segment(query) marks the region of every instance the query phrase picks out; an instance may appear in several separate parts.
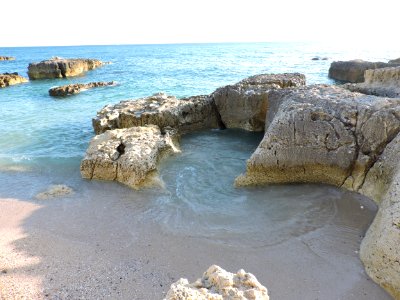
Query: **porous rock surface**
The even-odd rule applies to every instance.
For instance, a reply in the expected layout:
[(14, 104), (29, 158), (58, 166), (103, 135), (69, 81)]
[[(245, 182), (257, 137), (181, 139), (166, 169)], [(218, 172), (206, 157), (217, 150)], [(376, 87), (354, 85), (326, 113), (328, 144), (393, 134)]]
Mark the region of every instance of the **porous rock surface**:
[(113, 86), (117, 84), (113, 81), (109, 82), (92, 82), (85, 84), (72, 84), (61, 86), (54, 87), (50, 89), (49, 90), (49, 94), (50, 96), (61, 97), (77, 94), (81, 92), (82, 91), (98, 87)]
[(220, 267), (213, 264), (203, 275), (202, 278), (190, 284), (187, 279), (182, 278), (176, 282), (172, 284), (165, 299), (168, 300), (188, 300), (190, 299), (203, 300), (268, 300), (269, 298), (267, 289), (259, 283), (255, 276), (250, 273), (247, 273), (242, 269), (235, 274), (226, 271)]
[(159, 93), (152, 96), (135, 100), (127, 100), (114, 105), (107, 105), (101, 110), (93, 120), (93, 127), (96, 135), (111, 129), (122, 128), (127, 128), (151, 124), (159, 126), (161, 130), (166, 127), (170, 127), (178, 129), (180, 133), (190, 132), (195, 130), (211, 128), (218, 128), (221, 126), (218, 114), (213, 99), (208, 96), (195, 96), (188, 98), (178, 99), (172, 96), (168, 96), (163, 93)]
[(56, 57), (49, 60), (45, 60), (40, 62), (34, 63), (30, 63), (28, 67), (28, 75), (30, 79), (44, 79), (63, 78), (77, 76), (82, 74), (87, 71), (92, 70), (103, 65), (102, 61), (95, 59), (65, 59)]
[(0, 61), (8, 61), (15, 60), (15, 57), (5, 56), (0, 56)]
[(369, 275), (378, 283), (400, 300), (400, 266), (399, 262), (400, 246), (400, 186), (397, 181), (400, 177), (398, 162), (400, 158), (400, 138), (398, 134), (400, 130), (400, 100), (353, 93), (341, 87), (319, 85), (289, 90), (275, 91), (270, 94), (270, 107), (266, 121), (266, 131), (262, 141), (247, 163), (247, 172), (236, 179), (236, 185), (252, 185), (272, 183), (312, 182), (319, 183), (328, 183), (362, 193), (374, 199), (380, 206), (378, 213), (365, 238), (362, 243), (361, 256)]
[(226, 128), (239, 128), (251, 131), (264, 131), (265, 118), (268, 107), (268, 95), (271, 90), (284, 88), (304, 86), (306, 82), (305, 75), (297, 73), (286, 73), (284, 74), (263, 74), (250, 77), (243, 80), (233, 85), (227, 85), (216, 90), (211, 96), (214, 100), (222, 121)]
[(178, 152), (177, 135), (175, 130), (165, 128), (163, 134), (156, 125), (152, 125), (121, 129), (109, 130), (93, 138), (90, 143), (80, 167), (82, 177), (89, 179), (113, 180), (118, 181), (136, 189), (145, 186), (152, 185), (156, 179), (157, 164), (160, 158), (165, 154)]
[(367, 70), (380, 68), (391, 67), (398, 65), (397, 63), (373, 62), (366, 61), (359, 59), (355, 60), (345, 61), (336, 61), (332, 62), (329, 71), (328, 76), (333, 79), (353, 83), (359, 83), (364, 82), (365, 78), (364, 77), (364, 72)]
[(386, 68), (374, 69), (365, 71), (365, 81), (361, 83), (349, 84), (345, 84), (344, 87), (352, 91), (358, 92), (371, 95), (375, 95), (383, 97), (389, 97), (393, 98), (400, 97), (400, 67), (388, 67)]
[(19, 75), (15, 72), (16, 73), (6, 73), (0, 74), (0, 88), (3, 88), (8, 86), (26, 82), (29, 80)]
[(54, 198), (66, 196), (73, 193), (73, 189), (65, 185), (59, 184), (57, 185), (52, 185), (48, 187), (48, 189), (36, 195), (35, 198), (39, 200), (46, 200)]

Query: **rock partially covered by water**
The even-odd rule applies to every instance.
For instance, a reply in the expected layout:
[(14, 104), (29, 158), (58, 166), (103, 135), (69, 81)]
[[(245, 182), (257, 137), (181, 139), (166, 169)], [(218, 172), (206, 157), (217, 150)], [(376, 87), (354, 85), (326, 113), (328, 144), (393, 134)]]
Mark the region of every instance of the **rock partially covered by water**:
[(178, 146), (177, 142), (178, 136), (175, 130), (164, 128), (163, 132), (156, 126), (150, 125), (148, 126), (134, 127), (126, 129), (120, 129), (110, 130), (94, 137), (90, 143), (80, 167), (82, 177), (89, 179), (113, 180), (118, 181), (136, 189), (145, 186), (151, 185), (156, 182), (157, 164), (160, 158), (166, 154), (178, 152)]
[(95, 59), (65, 59), (56, 57), (49, 60), (42, 61), (37, 63), (30, 63), (28, 67), (28, 75), (30, 79), (44, 79), (63, 78), (77, 76), (82, 74), (87, 71), (92, 70), (103, 65), (102, 61)]
[(195, 130), (211, 128), (220, 128), (219, 116), (212, 98), (208, 96), (196, 96), (180, 99), (161, 93), (152, 96), (135, 100), (127, 100), (114, 105), (107, 105), (101, 111), (97, 113), (97, 117), (93, 119), (93, 127), (96, 134), (104, 132), (111, 129), (122, 128), (127, 128), (152, 124), (159, 126), (161, 130), (166, 127), (176, 128), (182, 133), (190, 132)]
[(332, 62), (330, 67), (328, 76), (333, 79), (348, 82), (355, 83), (359, 83), (364, 82), (365, 78), (364, 77), (364, 72), (367, 70), (380, 68), (391, 67), (396, 65), (392, 63), (378, 62), (370, 62), (362, 60), (352, 60), (350, 61), (338, 61)]
[(0, 88), (3, 88), (8, 86), (26, 82), (29, 80), (19, 75), (17, 74), (19, 73), (2, 73), (4, 74), (0, 74)]
[(5, 56), (0, 56), (0, 61), (8, 61), (15, 60), (15, 57)]
[(361, 83), (351, 84), (345, 84), (344, 87), (352, 91), (359, 92), (366, 94), (393, 98), (400, 97), (400, 67), (390, 67), (388, 68), (384, 68), (368, 70), (365, 71), (365, 82)]
[(166, 300), (182, 300), (186, 299), (207, 300), (268, 300), (269, 298), (267, 289), (259, 283), (255, 276), (250, 273), (246, 273), (243, 269), (234, 274), (226, 271), (219, 266), (213, 265), (203, 274), (203, 277), (195, 282), (190, 284), (187, 279), (181, 279), (171, 285), (170, 289), (167, 294)]
[(284, 88), (304, 86), (306, 82), (305, 75), (297, 73), (287, 73), (283, 74), (263, 74), (250, 77), (243, 80), (233, 85), (229, 85), (218, 89), (211, 95), (214, 100), (223, 123), (228, 128), (239, 128), (251, 131), (264, 131), (265, 122), (265, 118), (268, 106), (268, 94), (271, 90)]
[(52, 96), (59, 97), (63, 97), (80, 93), (82, 91), (98, 87), (113, 86), (117, 84), (113, 81), (110, 82), (93, 82), (85, 84), (72, 84), (61, 86), (54, 87), (50, 89), (49, 90), (49, 95)]
[(73, 189), (65, 185), (58, 184), (60, 185), (51, 185), (47, 190), (36, 195), (35, 198), (41, 200), (46, 200), (54, 198), (66, 196), (73, 193)]

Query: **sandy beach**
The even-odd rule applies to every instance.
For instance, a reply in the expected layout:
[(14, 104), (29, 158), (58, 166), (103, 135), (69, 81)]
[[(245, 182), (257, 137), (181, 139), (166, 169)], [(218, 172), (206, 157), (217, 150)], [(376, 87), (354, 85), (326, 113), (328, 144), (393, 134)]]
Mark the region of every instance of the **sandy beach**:
[(357, 253), (362, 234), (369, 224), (362, 224), (360, 228), (355, 228), (357, 213), (346, 215), (343, 208), (338, 207), (339, 213), (323, 227), (273, 245), (260, 246), (243, 236), (229, 242), (187, 234), (174, 233), (166, 229), (150, 217), (145, 219), (142, 214), (146, 199), (136, 203), (127, 197), (111, 198), (99, 189), (100, 183), (95, 183), (91, 192), (79, 191), (67, 197), (44, 200), (18, 199), (0, 199), (0, 299), (163, 299), (171, 283), (183, 276), (192, 281), (199, 277), (211, 264), (217, 264), (234, 273), (241, 268), (256, 275), (259, 281), (266, 286), (272, 299), (390, 299), (386, 292), (370, 280), (364, 272)]

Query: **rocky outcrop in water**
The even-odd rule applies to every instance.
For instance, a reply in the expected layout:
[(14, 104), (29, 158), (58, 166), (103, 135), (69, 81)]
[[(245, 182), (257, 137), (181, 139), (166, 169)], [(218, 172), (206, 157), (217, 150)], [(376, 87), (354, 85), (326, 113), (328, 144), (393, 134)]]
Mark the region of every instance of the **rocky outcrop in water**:
[(65, 185), (58, 184), (60, 185), (53, 185), (49, 186), (47, 190), (37, 194), (35, 198), (39, 200), (46, 200), (54, 198), (61, 197), (69, 195), (73, 193), (73, 189)]
[(56, 57), (49, 60), (42, 61), (37, 63), (30, 63), (28, 67), (28, 75), (30, 79), (44, 79), (63, 78), (76, 76), (81, 75), (86, 72), (94, 69), (103, 65), (102, 61), (95, 59), (65, 59)]
[(4, 74), (0, 74), (0, 88), (3, 88), (8, 86), (26, 82), (29, 80), (19, 75), (17, 74), (19, 73), (2, 73)]
[(49, 90), (49, 94), (50, 96), (59, 97), (65, 97), (65, 96), (77, 94), (83, 91), (94, 88), (99, 87), (111, 86), (115, 86), (117, 84), (113, 81), (109, 82), (93, 82), (85, 84), (72, 84), (61, 86), (54, 87), (50, 89)]
[(365, 80), (363, 83), (351, 84), (345, 84), (344, 87), (352, 91), (358, 92), (371, 95), (375, 95), (383, 97), (389, 97), (393, 98), (400, 97), (400, 67), (392, 67), (388, 68), (384, 68), (369, 70), (365, 70)]
[(333, 79), (353, 83), (359, 83), (364, 82), (365, 78), (364, 77), (364, 73), (366, 70), (382, 68), (389, 67), (393, 67), (399, 64), (394, 63), (376, 62), (370, 62), (362, 60), (352, 60), (350, 61), (338, 61), (332, 62), (329, 71), (328, 76)]
[(93, 127), (97, 135), (110, 129), (123, 128), (127, 128), (152, 124), (159, 126), (162, 131), (166, 127), (171, 127), (177, 129), (181, 134), (201, 129), (218, 128), (222, 126), (213, 99), (208, 96), (196, 96), (180, 99), (161, 93), (152, 96), (135, 100), (127, 100), (114, 105), (107, 105), (101, 110), (93, 120)]
[(267, 289), (259, 283), (255, 276), (250, 273), (246, 273), (243, 269), (234, 274), (226, 271), (218, 266), (213, 265), (203, 274), (202, 278), (190, 284), (187, 279), (181, 279), (171, 285), (165, 300), (182, 300), (186, 299), (207, 300), (268, 300), (269, 298)]
[(361, 257), (370, 276), (383, 287), (396, 297), (400, 297), (400, 265), (398, 261), (400, 250), (400, 189), (397, 183), (398, 170), (397, 163), (400, 159), (399, 137), (400, 125), (400, 99), (385, 98), (354, 93), (339, 87), (320, 85), (289, 90), (273, 91), (270, 95), (270, 108), (267, 115), (265, 136), (247, 163), (246, 174), (239, 176), (236, 181), (236, 185), (252, 185), (274, 183), (310, 182), (319, 183), (328, 183), (362, 193), (371, 197), (380, 205), (378, 214), (370, 228), (362, 245)]
[(15, 60), (15, 57), (5, 56), (0, 56), (0, 61), (8, 61)]
[(266, 114), (268, 107), (268, 95), (271, 90), (284, 88), (304, 86), (306, 82), (305, 75), (297, 73), (285, 74), (263, 74), (250, 77), (243, 80), (233, 85), (230, 85), (217, 89), (211, 96), (214, 100), (222, 121), (227, 128), (239, 128), (251, 131), (264, 131)]
[(153, 185), (156, 181), (157, 163), (161, 157), (169, 153), (175, 153), (179, 151), (177, 142), (178, 136), (176, 130), (165, 128), (162, 133), (156, 125), (150, 125), (123, 129), (109, 130), (93, 138), (90, 143), (80, 167), (82, 177), (89, 179), (113, 180), (118, 181), (136, 189), (145, 186)]

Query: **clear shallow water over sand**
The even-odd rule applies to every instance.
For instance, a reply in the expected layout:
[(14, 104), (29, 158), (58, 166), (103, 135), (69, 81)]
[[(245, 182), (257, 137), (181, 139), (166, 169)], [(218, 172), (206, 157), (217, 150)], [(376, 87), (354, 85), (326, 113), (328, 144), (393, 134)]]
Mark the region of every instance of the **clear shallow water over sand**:
[[(169, 284), (180, 275), (195, 279), (211, 264), (216, 263), (233, 272), (242, 267), (255, 274), (277, 299), (293, 299), (301, 291), (302, 299), (385, 299), (388, 295), (367, 278), (358, 257), (359, 243), (377, 208), (363, 197), (327, 186), (293, 185), (243, 189), (235, 189), (232, 184), (235, 177), (245, 170), (245, 163), (263, 135), (234, 130), (208, 131), (183, 136), (182, 153), (167, 159), (161, 165), (160, 176), (164, 184), (162, 188), (134, 192), (118, 183), (81, 180), (78, 165), (92, 136), (91, 119), (103, 105), (162, 91), (179, 96), (209, 93), (218, 87), (257, 73), (302, 72), (308, 75), (308, 83), (330, 83), (326, 76), (331, 60), (359, 58), (373, 59), (394, 59), (396, 54), (374, 53), (357, 56), (338, 50), (328, 52), (316, 46), (301, 44), (232, 44), (223, 45), (114, 46), (0, 49), (3, 55), (16, 55), (17, 61), (0, 63), (0, 72), (26, 72), (27, 63), (55, 56), (70, 57), (91, 57), (113, 62), (80, 78), (36, 81), (0, 90), (2, 134), (0, 138), (0, 198), (17, 199), (39, 205), (38, 209), (21, 222), (26, 238), (13, 242), (15, 249), (38, 257), (42, 261), (34, 268), (16, 271), (44, 278), (42, 286), (52, 295), (72, 294), (76, 297), (108, 295), (112, 298), (134, 295), (139, 299), (159, 299)], [(62, 100), (49, 97), (47, 91), (51, 86), (77, 82), (118, 80), (120, 86), (93, 90)], [(65, 198), (42, 201), (34, 200), (34, 196), (52, 184), (66, 184), (75, 190), (74, 194)], [(311, 61), (314, 56), (329, 56), (329, 61)], [(68, 279), (54, 270), (68, 270)], [(45, 248), (43, 244), (58, 245), (56, 250)], [(107, 276), (115, 278), (116, 286), (108, 282)]]

